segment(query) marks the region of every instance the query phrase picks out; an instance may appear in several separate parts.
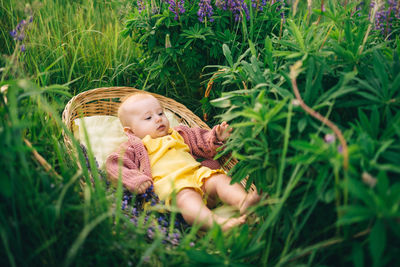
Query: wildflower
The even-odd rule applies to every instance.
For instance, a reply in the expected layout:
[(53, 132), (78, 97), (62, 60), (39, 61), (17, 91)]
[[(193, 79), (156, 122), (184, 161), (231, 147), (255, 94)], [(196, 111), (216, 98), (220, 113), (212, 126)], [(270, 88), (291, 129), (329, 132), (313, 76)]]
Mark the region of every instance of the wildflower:
[(145, 5), (144, 0), (137, 0), (138, 11), (140, 15), (142, 11), (145, 10), (146, 6)]
[(386, 5), (378, 1), (373, 1), (370, 6), (372, 15), (376, 9), (375, 17), (370, 15), (370, 19), (374, 20), (375, 25), (375, 29), (381, 32), (385, 36), (389, 36), (392, 31), (392, 28), (395, 20), (400, 20), (400, 4), (393, 0), (388, 0)]
[(362, 181), (366, 184), (371, 188), (375, 187), (376, 183), (377, 183), (377, 179), (375, 178), (367, 172), (363, 172), (362, 177)]
[(179, 14), (181, 14), (185, 13), (184, 4), (185, 3), (184, 0), (168, 0), (166, 1), (170, 4), (169, 9), (169, 10), (175, 14), (174, 20), (178, 20), (179, 16)]
[(215, 3), (215, 4), (218, 8), (222, 10), (226, 10), (227, 9), (225, 0), (216, 0)]
[(336, 139), (336, 138), (334, 134), (326, 134), (324, 138), (325, 143), (329, 144), (334, 142)]
[(151, 239), (153, 239), (154, 235), (153, 229), (151, 228), (152, 227), (148, 228), (147, 232), (147, 236)]
[(128, 204), (126, 200), (123, 200), (122, 203), (122, 210), (125, 210), (127, 204)]
[(248, 21), (250, 18), (249, 11), (247, 5), (244, 0), (225, 0), (225, 2), (221, 1), (220, 3), (216, 4), (219, 8), (224, 10), (229, 9), (232, 13), (234, 15), (235, 21), (241, 21), (243, 14), (242, 10), (244, 11), (247, 19)]
[(266, 0), (261, 0), (261, 2), (260, 4), (260, 0), (251, 0), (252, 4), (252, 7), (259, 10), (259, 11), (263, 11), (263, 8), (266, 4)]
[(199, 9), (197, 13), (198, 14), (198, 18), (200, 22), (204, 22), (206, 20), (203, 18), (207, 17), (206, 18), (208, 17), (210, 22), (214, 21), (213, 17), (212, 19), (213, 12), (213, 8), (210, 3), (212, 1), (210, 0), (200, 0), (199, 3)]
[(175, 246), (179, 245), (179, 240), (175, 238), (173, 238), (170, 242), (171, 244)]
[(18, 42), (19, 41), (23, 41), (25, 38), (25, 34), (24, 33), (20, 33), (17, 37)]
[(13, 29), (15, 30), (10, 31), (11, 38), (12, 37), (15, 41), (17, 38), (17, 30)]
[(170, 35), (168, 34), (166, 34), (165, 41), (165, 46), (166, 50), (167, 48), (171, 48)]
[(33, 17), (31, 15), (28, 21), (24, 20), (22, 20), (17, 24), (16, 28), (11, 31), (10, 32), (11, 37), (15, 40), (22, 41), (25, 39), (25, 32), (28, 25), (29, 24), (33, 21)]
[(283, 22), (285, 22), (285, 18), (284, 9), (285, 4), (284, 0), (278, 0), (277, 3), (279, 2), (281, 3), (277, 5), (276, 11), (280, 11), (280, 15)]
[(300, 105), (300, 101), (297, 99), (293, 99), (291, 102), (291, 104), (295, 107), (301, 106)]
[(343, 148), (342, 145), (339, 145), (337, 149), (340, 154), (344, 153), (343, 152)]
[(152, 14), (154, 14), (159, 13), (159, 9), (156, 3), (155, 4), (155, 0), (151, 0), (151, 8)]
[(190, 242), (189, 246), (192, 247), (196, 246), (195, 245), (195, 243), (194, 242)]
[(355, 9), (355, 12), (351, 14), (353, 15), (355, 13), (358, 15), (356, 16), (361, 16), (361, 11), (365, 3), (366, 2), (362, 1), (358, 4), (357, 5)]

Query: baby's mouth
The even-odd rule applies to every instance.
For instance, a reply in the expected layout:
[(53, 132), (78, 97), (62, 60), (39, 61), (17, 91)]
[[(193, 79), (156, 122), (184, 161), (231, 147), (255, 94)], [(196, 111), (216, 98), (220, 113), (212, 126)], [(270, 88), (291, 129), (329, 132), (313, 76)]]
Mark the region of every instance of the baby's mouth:
[(165, 125), (161, 125), (156, 129), (159, 130), (163, 130), (167, 127)]

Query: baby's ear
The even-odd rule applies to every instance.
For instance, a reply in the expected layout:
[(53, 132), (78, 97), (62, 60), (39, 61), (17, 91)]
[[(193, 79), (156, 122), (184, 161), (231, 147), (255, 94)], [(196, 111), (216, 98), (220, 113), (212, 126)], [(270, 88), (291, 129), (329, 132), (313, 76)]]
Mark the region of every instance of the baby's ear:
[(129, 133), (134, 135), (134, 133), (130, 127), (124, 127), (123, 129), (125, 133)]

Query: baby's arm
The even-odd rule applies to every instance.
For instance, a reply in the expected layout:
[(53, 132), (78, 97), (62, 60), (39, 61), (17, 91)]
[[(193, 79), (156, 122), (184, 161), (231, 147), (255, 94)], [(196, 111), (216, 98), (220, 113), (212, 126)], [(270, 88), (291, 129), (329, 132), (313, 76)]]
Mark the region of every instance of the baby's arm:
[[(120, 173), (122, 177), (122, 183), (125, 188), (132, 192), (135, 192), (140, 194), (145, 192), (147, 188), (151, 186), (152, 182), (152, 178), (140, 171), (137, 165), (134, 161), (135, 156), (134, 150), (129, 147), (125, 146), (121, 150), (117, 152), (112, 153), (107, 159), (106, 164), (106, 168), (109, 178), (115, 183), (118, 181)], [(120, 151), (125, 151), (126, 152), (122, 154)], [(120, 166), (120, 161), (122, 161), (122, 165)]]
[[(196, 127), (197, 128), (191, 128), (182, 125), (175, 127), (179, 134), (183, 137), (185, 142), (189, 147), (192, 154), (198, 157), (204, 158), (211, 159), (217, 154), (216, 149), (220, 147), (223, 143), (226, 138), (225, 130), (226, 130), (228, 126), (226, 123), (223, 125), (218, 125), (209, 130), (204, 129)], [(218, 134), (223, 135), (219, 137), (224, 138), (223, 140), (218, 138)], [(230, 130), (227, 131), (230, 133)], [(217, 131), (219, 132), (217, 135)]]

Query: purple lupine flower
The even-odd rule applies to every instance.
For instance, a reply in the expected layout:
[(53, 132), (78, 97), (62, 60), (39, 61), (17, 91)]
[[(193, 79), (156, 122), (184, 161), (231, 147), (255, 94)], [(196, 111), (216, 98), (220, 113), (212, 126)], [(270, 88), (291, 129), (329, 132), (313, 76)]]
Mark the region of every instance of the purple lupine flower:
[[(394, 21), (395, 20), (399, 20), (400, 18), (400, 2), (397, 2), (393, 0), (388, 0), (386, 5), (381, 5), (375, 15), (375, 30), (377, 30), (381, 32), (384, 37), (389, 36), (388, 38), (390, 39), (390, 33), (392, 32), (392, 28)], [(376, 4), (374, 0), (372, 3), (371, 1), (371, 8), (374, 8)]]
[(226, 10), (227, 8), (226, 4), (226, 0), (216, 0), (215, 3), (215, 4), (218, 8), (222, 10)]
[(204, 22), (206, 20), (203, 18), (207, 17), (206, 18), (208, 17), (210, 22), (212, 22), (215, 20), (212, 18), (213, 12), (213, 8), (211, 5), (211, 0), (200, 0), (199, 3), (199, 9), (197, 13), (198, 14), (198, 18), (200, 22)]
[(19, 41), (23, 41), (25, 39), (25, 35), (22, 31), (17, 37), (18, 42)]
[(263, 8), (266, 4), (266, 0), (261, 0), (261, 3), (260, 0), (251, 0), (252, 4), (252, 7), (260, 11), (263, 11)]
[(154, 232), (152, 228), (150, 226), (147, 231), (147, 236), (151, 239), (155, 238), (154, 237)]
[(285, 17), (284, 10), (285, 4), (284, 0), (277, 0), (276, 2), (280, 4), (277, 4), (276, 11), (280, 11), (280, 15), (282, 20), (283, 20), (284, 23), (285, 21)]
[(151, 8), (152, 14), (155, 14), (159, 13), (159, 8), (155, 2), (155, 0), (151, 0)]
[(241, 21), (243, 14), (242, 10), (243, 10), (248, 21), (250, 18), (249, 11), (247, 5), (244, 0), (226, 0), (224, 1), (216, 2), (217, 7), (223, 10), (225, 10), (229, 9), (232, 13), (234, 15), (235, 21)]
[(178, 20), (179, 16), (179, 14), (181, 14), (185, 13), (184, 4), (185, 4), (184, 0), (167, 0), (167, 2), (170, 6), (169, 5), (169, 10), (175, 14), (174, 20)]
[[(33, 16), (30, 16), (28, 20), (22, 20), (17, 24), (16, 28), (9, 32), (11, 36), (14, 40), (18, 42), (22, 42), (25, 38), (26, 37), (25, 32), (28, 25), (28, 24), (32, 23), (33, 19)], [(23, 43), (20, 47), (20, 51), (23, 52), (27, 51), (26, 50), (26, 47)], [(86, 156), (87, 165), (90, 171), (90, 167), (88, 163), (89, 161), (87, 157), (87, 153), (86, 151), (85, 158)]]
[(146, 6), (144, 2), (144, 0), (137, 0), (137, 6), (139, 14), (141, 14), (142, 11), (145, 10)]
[(12, 38), (15, 40), (17, 39), (17, 30), (13, 29), (13, 30), (9, 32)]
[(357, 5), (355, 9), (355, 12), (351, 14), (354, 15), (352, 14), (357, 13), (357, 16), (361, 16), (361, 12), (363, 5), (364, 7), (365, 2), (363, 1), (362, 1), (358, 4)]
[(19, 23), (18, 22), (16, 29), (17, 31), (21, 31), (24, 27), (26, 25), (26, 21), (24, 20), (23, 20)]

